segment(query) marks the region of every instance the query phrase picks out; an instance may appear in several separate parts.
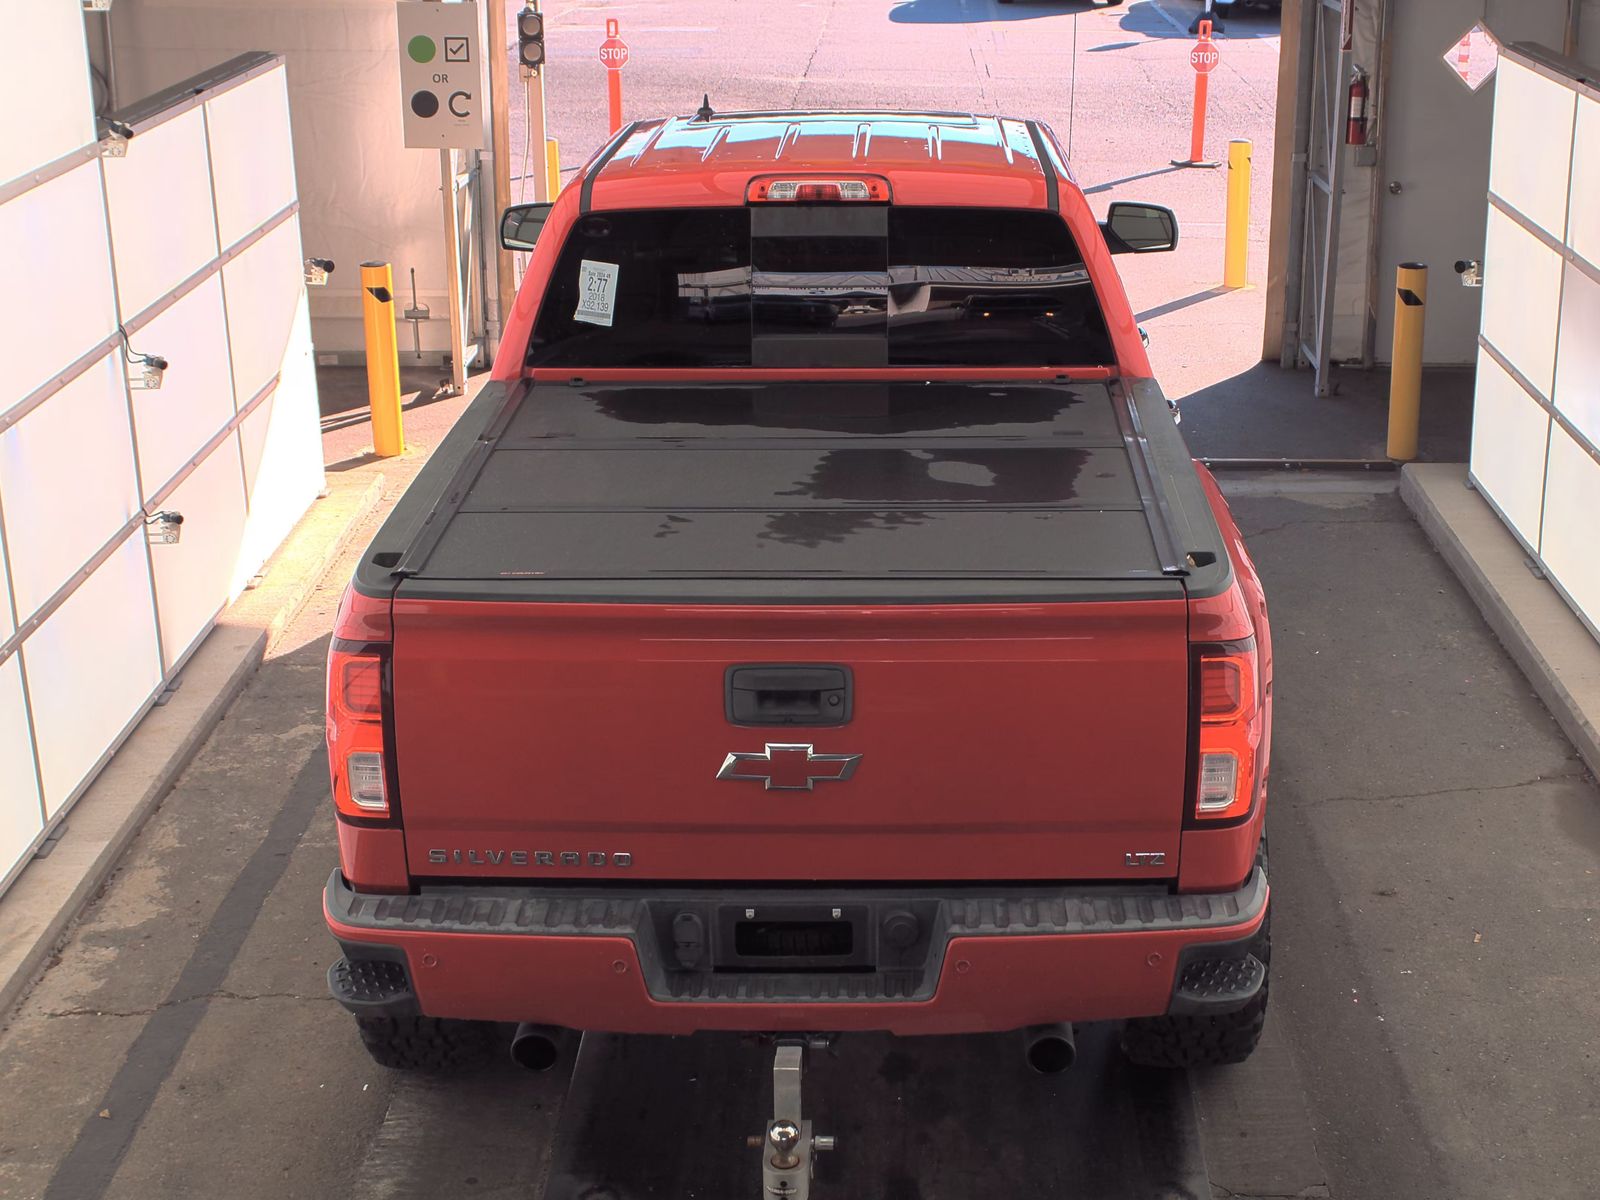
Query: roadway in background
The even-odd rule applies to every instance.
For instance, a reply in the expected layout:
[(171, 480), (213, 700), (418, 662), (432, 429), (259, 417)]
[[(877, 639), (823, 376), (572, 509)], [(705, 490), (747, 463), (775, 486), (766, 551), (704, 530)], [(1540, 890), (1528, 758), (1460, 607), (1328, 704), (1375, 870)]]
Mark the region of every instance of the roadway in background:
[[(1134, 308), (1152, 338), (1151, 359), (1169, 395), (1182, 397), (1241, 373), (1260, 358), (1279, 39), (1277, 12), (1240, 13), (1217, 38), (1222, 60), (1211, 76), (1207, 153), (1225, 161), (1228, 138), (1249, 138), (1254, 146), (1250, 290), (1221, 291), (1226, 171), (1173, 169), (1169, 160), (1188, 156), (1193, 88), (1188, 24), (1200, 7), (1197, 0), (1135, 0), (1110, 8), (1085, 0), (856, 0), (552, 0), (546, 5), (548, 133), (558, 139), (567, 178), (609, 137), (605, 72), (597, 56), (607, 17), (617, 19), (631, 58), (622, 73), (624, 120), (693, 113), (707, 94), (715, 110), (872, 107), (959, 110), (1043, 119), (1055, 129), (1098, 215), (1116, 198), (1171, 205), (1181, 221), (1180, 248), (1173, 254), (1119, 259)], [(518, 88), (511, 124), (512, 176), (519, 176), (526, 133)], [(512, 38), (521, 0), (505, 0)], [(1205, 355), (1190, 353), (1195, 340), (1207, 343)]]

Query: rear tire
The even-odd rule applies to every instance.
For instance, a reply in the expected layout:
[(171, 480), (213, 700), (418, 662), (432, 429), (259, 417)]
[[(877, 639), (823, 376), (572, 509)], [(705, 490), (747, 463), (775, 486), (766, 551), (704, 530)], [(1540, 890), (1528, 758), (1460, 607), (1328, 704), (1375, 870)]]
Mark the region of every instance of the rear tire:
[[(1269, 903), (1261, 927), (1248, 950), (1270, 970), (1257, 995), (1244, 1007), (1234, 1012), (1211, 1015), (1177, 1015), (1127, 1020), (1120, 1043), (1124, 1056), (1136, 1065), (1155, 1068), (1176, 1069), (1240, 1064), (1247, 1059), (1256, 1047), (1263, 1033), (1269, 997), (1271, 948)], [(1267, 863), (1267, 847), (1264, 835), (1258, 850), (1257, 864), (1265, 870)]]
[(1270, 986), (1264, 981), (1260, 993), (1245, 1007), (1235, 1012), (1215, 1015), (1182, 1015), (1128, 1020), (1124, 1030), (1121, 1044), (1124, 1057), (1138, 1066), (1168, 1069), (1185, 1069), (1238, 1064), (1246, 1060), (1255, 1049), (1263, 1032)]
[(362, 1042), (375, 1062), (390, 1070), (442, 1073), (466, 1071), (483, 1066), (492, 1056), (499, 1038), (494, 1023), (413, 1016), (388, 1018), (359, 1016), (356, 1021)]

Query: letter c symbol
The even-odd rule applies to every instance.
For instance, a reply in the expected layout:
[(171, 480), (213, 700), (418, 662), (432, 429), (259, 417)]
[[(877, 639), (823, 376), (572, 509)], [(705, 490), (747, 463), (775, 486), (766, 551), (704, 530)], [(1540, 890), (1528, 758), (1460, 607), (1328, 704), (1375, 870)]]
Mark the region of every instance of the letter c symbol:
[(448, 98), (447, 105), (452, 115), (461, 119), (471, 115), (470, 110), (457, 108), (458, 97), (467, 100), (471, 100), (471, 93), (463, 91), (454, 91)]

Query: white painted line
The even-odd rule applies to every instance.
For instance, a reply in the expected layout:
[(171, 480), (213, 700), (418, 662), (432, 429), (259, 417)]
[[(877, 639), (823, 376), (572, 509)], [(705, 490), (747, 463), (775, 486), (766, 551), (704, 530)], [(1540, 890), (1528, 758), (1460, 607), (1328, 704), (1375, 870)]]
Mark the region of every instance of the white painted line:
[(1151, 0), (1151, 6), (1171, 27), (1181, 34), (1188, 36), (1188, 26), (1172, 16), (1162, 5), (1158, 0)]

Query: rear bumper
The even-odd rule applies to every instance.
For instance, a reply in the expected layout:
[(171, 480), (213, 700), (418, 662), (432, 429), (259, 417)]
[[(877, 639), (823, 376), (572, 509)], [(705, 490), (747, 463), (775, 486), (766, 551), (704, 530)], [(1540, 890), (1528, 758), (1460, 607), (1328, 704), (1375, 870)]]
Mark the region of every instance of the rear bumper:
[[(1237, 1009), (1257, 995), (1266, 973), (1248, 947), (1266, 915), (1269, 888), (1259, 868), (1235, 893), (1172, 896), (1155, 889), (1104, 887), (1073, 889), (748, 888), (627, 890), (505, 886), (436, 888), (411, 896), (357, 894), (335, 870), (324, 892), (325, 918), (346, 954), (329, 973), (334, 996), (353, 1012), (539, 1023), (623, 1033), (683, 1034), (701, 1030), (882, 1030), (905, 1035), (1002, 1031), (1057, 1021), (1085, 1021)], [(840, 970), (764, 970), (734, 959), (733, 921), (752, 914), (781, 920), (804, 911), (826, 919), (836, 911), (855, 931), (849, 964)]]

